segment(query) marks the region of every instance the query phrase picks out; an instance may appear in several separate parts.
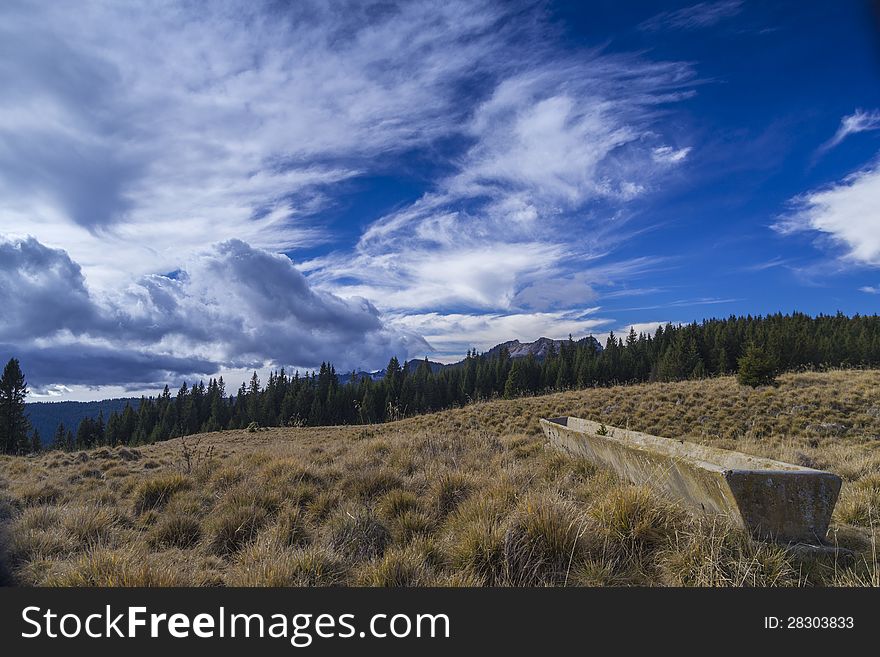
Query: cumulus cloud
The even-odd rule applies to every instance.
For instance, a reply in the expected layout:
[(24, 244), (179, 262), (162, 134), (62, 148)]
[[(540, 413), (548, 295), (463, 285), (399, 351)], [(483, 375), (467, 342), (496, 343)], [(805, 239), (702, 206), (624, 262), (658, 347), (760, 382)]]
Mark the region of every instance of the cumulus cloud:
[(843, 250), (843, 259), (850, 263), (874, 267), (880, 266), (880, 161), (876, 161), (869, 166), (848, 176), (841, 181), (826, 187), (813, 190), (793, 200), (794, 211), (774, 224), (775, 230), (784, 235), (802, 232), (818, 233)]
[(720, 0), (712, 2), (703, 2), (676, 10), (666, 11), (656, 15), (640, 24), (639, 28), (646, 31), (671, 30), (693, 30), (711, 27), (740, 13), (744, 4), (744, 0)]
[(61, 396), (71, 392), (70, 386), (81, 386), (91, 388), (118, 386), (126, 389), (143, 386), (157, 388), (184, 379), (213, 374), (218, 371), (217, 364), (205, 359), (180, 357), (133, 349), (129, 345), (122, 348), (83, 344), (66, 344), (45, 346), (15, 344), (0, 344), (0, 353), (4, 358), (15, 357), (19, 359), (30, 386), (41, 396)]
[(880, 294), (880, 286), (864, 286), (859, 288), (859, 291), (870, 294)]
[(21, 241), (4, 240), (0, 238), (0, 340), (9, 340), (26, 336), (35, 338), (51, 335), (63, 329), (79, 332), (100, 322), (99, 312), (90, 298), (80, 267), (62, 250), (48, 248), (32, 238)]
[(331, 359), (339, 368), (378, 367), (389, 354), (407, 355), (430, 348), (422, 338), (412, 332), (389, 326), (370, 302), (362, 298), (343, 298), (326, 292), (314, 290), (288, 257), (256, 248), (237, 240), (220, 243), (195, 255), (172, 276), (147, 275), (118, 294), (95, 298), (86, 290), (79, 267), (62, 251), (48, 248), (34, 239), (0, 244), (0, 300), (10, 311), (0, 316), (0, 340), (7, 340), (2, 352), (19, 356), (31, 366), (27, 373), (36, 385), (122, 385), (128, 383), (149, 384), (178, 377), (213, 373), (222, 368), (261, 367), (266, 365), (312, 367)]
[(875, 110), (865, 111), (857, 108), (854, 113), (843, 117), (839, 127), (835, 134), (826, 142), (820, 147), (819, 152), (824, 152), (833, 148), (838, 145), (849, 136), (855, 134), (862, 132), (876, 130), (880, 129), (880, 110)]

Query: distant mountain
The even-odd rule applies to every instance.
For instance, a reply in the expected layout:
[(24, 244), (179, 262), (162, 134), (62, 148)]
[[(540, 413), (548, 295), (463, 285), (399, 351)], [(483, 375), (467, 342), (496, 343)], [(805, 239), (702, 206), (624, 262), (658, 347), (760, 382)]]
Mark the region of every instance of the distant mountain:
[[(411, 359), (404, 364), (404, 366), (409, 368), (411, 371), (415, 371), (424, 361), (424, 359)], [(432, 372), (436, 374), (436, 373), (449, 366), (441, 363), (432, 361), (428, 361), (429, 366)]]
[(363, 379), (380, 380), (385, 377), (385, 369), (371, 372), (360, 370), (353, 373), (351, 372), (340, 374), (337, 373), (338, 379), (340, 384), (346, 384), (353, 380), (359, 381)]
[[(338, 376), (340, 384), (345, 384), (354, 379), (360, 380), (366, 378), (376, 381), (384, 378), (386, 373), (385, 369), (369, 372), (360, 370), (353, 373), (349, 372)], [(424, 361), (424, 359), (412, 359), (405, 362), (403, 366), (412, 371), (416, 370)], [(436, 362), (429, 361), (429, 365), (433, 373), (437, 373), (444, 368), (451, 366)]]
[[(518, 340), (509, 341), (495, 346), (485, 354), (491, 358), (497, 357), (504, 348), (506, 348), (512, 359), (528, 357), (530, 355), (534, 356), (536, 360), (543, 361), (550, 353), (554, 349), (558, 353), (562, 345), (569, 341), (565, 340), (556, 340), (544, 337), (541, 337), (533, 342), (529, 342), (523, 343)], [(598, 341), (593, 337), (589, 336), (576, 341), (575, 344), (582, 344), (592, 341), (597, 349), (597, 351), (601, 351), (602, 347)]]
[(26, 404), (26, 410), (32, 427), (38, 430), (44, 445), (50, 445), (59, 422), (63, 422), (66, 428), (75, 432), (81, 420), (88, 418), (96, 419), (102, 411), (106, 420), (113, 411), (122, 412), (127, 402), (136, 408), (139, 403), (140, 398), (119, 398), (106, 400), (86, 402), (70, 401), (48, 402), (34, 402)]
[[(140, 398), (119, 398), (107, 400), (88, 402), (65, 401), (57, 402), (35, 402), (26, 404), (26, 409), (33, 427), (39, 430), (44, 444), (49, 444), (59, 423), (63, 422), (66, 428), (75, 431), (81, 420), (88, 418), (96, 419), (101, 412), (106, 420), (113, 411), (122, 412), (127, 402), (137, 409)], [(493, 347), (484, 354), (491, 358), (497, 357), (503, 348), (507, 349), (512, 359), (523, 358), (532, 355), (539, 361), (543, 361), (554, 346), (557, 352), (566, 340), (555, 340), (542, 337), (532, 342), (508, 341)], [(354, 379), (368, 378), (374, 381), (384, 379), (385, 369), (370, 372), (360, 371), (338, 375), (340, 383), (345, 384)], [(455, 363), (447, 364), (429, 361), (431, 372), (436, 373), (446, 368), (461, 366), (464, 360)], [(423, 363), (425, 359), (412, 359), (404, 363), (404, 367), (415, 370)], [(591, 335), (576, 342), (593, 341), (600, 352), (602, 347)]]

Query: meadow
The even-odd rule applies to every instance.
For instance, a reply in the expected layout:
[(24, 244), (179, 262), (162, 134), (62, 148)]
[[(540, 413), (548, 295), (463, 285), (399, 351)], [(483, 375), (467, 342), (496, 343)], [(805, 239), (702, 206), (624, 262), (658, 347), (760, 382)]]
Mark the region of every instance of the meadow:
[[(0, 457), (0, 549), (9, 584), (45, 586), (336, 586), (863, 586), (880, 584), (876, 550), (880, 501), (880, 370), (838, 370), (784, 374), (776, 387), (744, 388), (731, 377), (578, 390), (543, 396), (481, 402), (442, 412), (376, 425), (223, 431), (139, 446)], [(624, 483), (606, 471), (546, 448), (539, 417), (570, 415), (833, 471), (845, 480), (828, 539), (854, 553), (846, 558), (808, 556), (754, 540), (721, 519), (696, 518), (648, 489)]]

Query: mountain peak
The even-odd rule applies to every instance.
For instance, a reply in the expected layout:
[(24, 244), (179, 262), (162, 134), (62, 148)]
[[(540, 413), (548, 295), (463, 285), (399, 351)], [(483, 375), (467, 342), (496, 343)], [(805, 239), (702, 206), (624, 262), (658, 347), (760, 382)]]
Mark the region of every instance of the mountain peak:
[[(557, 352), (568, 340), (546, 338), (542, 336), (531, 342), (522, 342), (517, 339), (498, 344), (487, 352), (486, 355), (493, 357), (498, 355), (502, 349), (507, 349), (511, 358), (522, 358), (530, 355), (534, 356), (537, 360), (544, 360), (554, 348)], [(580, 344), (591, 340), (600, 352), (602, 348), (598, 341), (592, 336), (588, 336), (575, 341), (575, 344)]]

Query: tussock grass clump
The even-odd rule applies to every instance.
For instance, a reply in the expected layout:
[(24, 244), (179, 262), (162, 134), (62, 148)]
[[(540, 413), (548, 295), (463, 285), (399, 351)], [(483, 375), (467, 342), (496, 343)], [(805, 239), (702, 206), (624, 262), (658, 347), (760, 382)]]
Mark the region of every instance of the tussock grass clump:
[(403, 487), (403, 482), (398, 475), (383, 468), (356, 472), (346, 477), (343, 483), (343, 491), (349, 497), (358, 498), (365, 501), (370, 501), (394, 489)]
[(871, 484), (844, 491), (835, 509), (835, 515), (838, 520), (843, 523), (865, 527), (880, 526), (880, 488), (875, 488), (872, 481)]
[(222, 499), (221, 505), (228, 508), (241, 507), (250, 507), (257, 508), (269, 515), (275, 515), (285, 501), (281, 491), (269, 489), (260, 486), (255, 482), (244, 482), (243, 484), (228, 491)]
[(589, 509), (589, 515), (594, 521), (603, 550), (608, 557), (635, 565), (664, 545), (674, 535), (676, 527), (684, 523), (686, 516), (680, 509), (660, 498), (648, 488), (625, 485), (610, 491)]
[(49, 505), (34, 506), (23, 509), (13, 526), (14, 533), (30, 530), (45, 530), (60, 525), (62, 513), (60, 507)]
[(226, 556), (235, 553), (255, 538), (259, 530), (266, 522), (268, 514), (265, 508), (255, 505), (226, 505), (218, 510), (205, 522), (204, 533), (208, 542), (208, 548), (210, 552), (219, 556)]
[(294, 459), (277, 459), (268, 463), (262, 470), (262, 474), (268, 485), (285, 485), (306, 483), (319, 487), (325, 484), (325, 478), (316, 472), (313, 468), (309, 467)]
[(280, 546), (272, 540), (257, 542), (243, 550), (227, 574), (226, 583), (233, 586), (262, 586), (273, 587), (296, 586), (332, 586), (342, 584), (347, 571), (344, 563), (330, 551), (312, 548), (291, 549)]
[(292, 548), (305, 546), (312, 541), (313, 533), (305, 512), (298, 506), (287, 506), (280, 511), (272, 528), (272, 537), (280, 546)]
[(5, 521), (11, 518), (15, 515), (16, 507), (15, 501), (5, 492), (0, 492), (0, 522)]
[(344, 507), (328, 520), (329, 544), (338, 553), (350, 562), (357, 562), (371, 559), (381, 556), (391, 541), (391, 535), (386, 526), (382, 524), (368, 507)]
[(210, 480), (216, 490), (223, 490), (231, 487), (237, 484), (245, 478), (246, 469), (232, 465), (225, 465), (210, 473)]
[(616, 572), (614, 563), (598, 559), (587, 559), (578, 563), (573, 563), (571, 568), (567, 575), (566, 584), (570, 586), (589, 587), (620, 586), (628, 583), (625, 575)]
[(472, 481), (467, 477), (457, 472), (448, 472), (442, 474), (436, 482), (431, 494), (434, 499), (437, 512), (440, 516), (445, 516), (455, 510), (461, 502), (468, 498), (474, 487)]
[(110, 543), (123, 520), (115, 510), (102, 505), (85, 505), (66, 509), (63, 518), (63, 527), (73, 540), (79, 543), (91, 546)]
[(146, 480), (139, 484), (135, 491), (134, 510), (137, 515), (149, 510), (161, 508), (166, 504), (176, 492), (190, 488), (191, 484), (190, 480), (182, 474), (176, 473), (165, 473)]
[(414, 493), (400, 489), (393, 489), (383, 496), (379, 501), (377, 508), (378, 512), (383, 518), (391, 520), (407, 512), (416, 511), (420, 509), (420, 504), (418, 499)]
[(565, 584), (572, 566), (582, 562), (586, 549), (585, 534), (589, 529), (586, 517), (571, 504), (547, 495), (534, 495), (522, 501), (508, 521), (504, 535), (503, 544), (507, 575), (512, 585), (529, 586)]
[(39, 584), (45, 586), (60, 586), (154, 587), (184, 586), (191, 583), (185, 571), (172, 561), (150, 560), (143, 554), (136, 551), (121, 549), (96, 548), (83, 553), (72, 562), (60, 564), (58, 568), (51, 570)]
[(507, 570), (505, 562), (504, 537), (505, 533), (504, 523), (509, 503), (504, 494), (496, 494), (471, 498), (449, 517), (447, 524), (450, 544), (449, 551), (453, 566), (463, 570), (485, 585), (502, 585), (507, 579)]
[(54, 503), (58, 502), (63, 499), (63, 494), (59, 486), (54, 483), (46, 481), (40, 481), (36, 482), (30, 482), (12, 491), (24, 506), (40, 505)]
[(68, 534), (57, 528), (51, 528), (41, 529), (28, 527), (17, 530), (9, 535), (6, 547), (6, 558), (13, 564), (22, 564), (28, 562), (36, 562), (72, 553), (76, 549)]
[(138, 449), (125, 447), (120, 446), (116, 448), (115, 453), (118, 458), (124, 461), (134, 461), (138, 460), (142, 457), (142, 453)]
[(668, 546), (658, 554), (659, 572), (664, 583), (675, 586), (756, 587), (796, 585), (800, 583), (799, 574), (790, 562), (782, 546), (753, 540), (745, 531), (731, 526), (719, 519), (699, 522), (692, 528), (676, 534)]
[(306, 507), (306, 512), (310, 518), (319, 524), (325, 521), (328, 516), (336, 509), (340, 501), (339, 497), (335, 492), (329, 491), (321, 491)]
[(430, 516), (423, 512), (418, 510), (405, 511), (396, 517), (391, 522), (392, 533), (398, 543), (405, 544), (421, 536), (427, 536), (432, 532), (435, 526), (435, 522)]
[(150, 547), (155, 549), (172, 548), (188, 549), (194, 547), (198, 542), (202, 534), (201, 526), (197, 519), (191, 516), (178, 513), (168, 513), (160, 517), (148, 533), (147, 542)]
[(434, 580), (434, 575), (425, 563), (424, 559), (418, 550), (410, 548), (391, 548), (382, 557), (365, 565), (359, 572), (356, 580), (359, 585), (382, 587), (414, 587), (431, 585)]
[(434, 520), (422, 510), (420, 501), (414, 493), (400, 489), (393, 489), (381, 498), (377, 506), (377, 511), (379, 516), (390, 530), (396, 542), (402, 544), (408, 543), (416, 537), (429, 534), (435, 526)]

